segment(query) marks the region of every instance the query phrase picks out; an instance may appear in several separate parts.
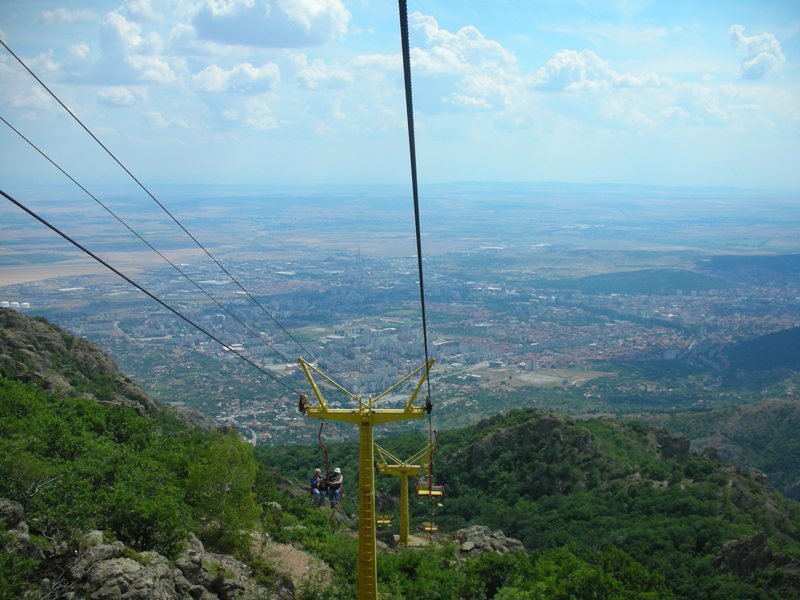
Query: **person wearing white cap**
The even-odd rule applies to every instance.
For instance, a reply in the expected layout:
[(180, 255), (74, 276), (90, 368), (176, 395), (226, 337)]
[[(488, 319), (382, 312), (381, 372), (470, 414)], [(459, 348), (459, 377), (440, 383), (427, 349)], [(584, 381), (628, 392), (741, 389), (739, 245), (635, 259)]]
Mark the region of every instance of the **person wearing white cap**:
[(329, 474), (327, 484), (328, 489), (327, 494), (331, 504), (331, 507), (336, 508), (341, 501), (343, 478), (340, 467), (336, 467), (333, 473)]

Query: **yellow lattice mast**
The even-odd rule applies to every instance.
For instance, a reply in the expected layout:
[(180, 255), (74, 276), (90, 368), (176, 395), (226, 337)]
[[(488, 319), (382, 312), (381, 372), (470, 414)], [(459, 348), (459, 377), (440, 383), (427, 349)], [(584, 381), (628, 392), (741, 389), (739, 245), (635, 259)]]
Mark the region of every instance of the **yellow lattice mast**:
[[(359, 468), (358, 491), (359, 529), (358, 600), (377, 600), (377, 564), (374, 479), (373, 425), (409, 419), (422, 418), (426, 412), (426, 408), (412, 406), (435, 360), (430, 360), (374, 398), (370, 396), (367, 401), (349, 391), (312, 365), (299, 357), (298, 362), (308, 380), (318, 404), (312, 404), (304, 394), (300, 399), (300, 409), (306, 416), (355, 424), (359, 426)], [(421, 372), (421, 377), (403, 408), (391, 408), (377, 409), (373, 406), (398, 387)], [(312, 371), (356, 402), (355, 408), (330, 409), (312, 375)]]
[(408, 482), (409, 476), (422, 474), (429, 472), (431, 456), (436, 446), (432, 442), (427, 444), (424, 448), (403, 462), (376, 443), (374, 445), (378, 460), (377, 469), (379, 473), (400, 477), (400, 524), (399, 543), (408, 545), (409, 537), (409, 491)]

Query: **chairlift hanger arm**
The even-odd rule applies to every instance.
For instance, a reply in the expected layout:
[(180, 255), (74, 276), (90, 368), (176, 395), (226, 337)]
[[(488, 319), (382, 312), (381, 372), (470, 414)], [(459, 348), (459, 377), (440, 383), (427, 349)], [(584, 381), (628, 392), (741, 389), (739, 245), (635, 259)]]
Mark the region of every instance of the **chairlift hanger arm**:
[(413, 407), (409, 410), (399, 409), (382, 409), (378, 411), (373, 411), (365, 403), (362, 409), (327, 409), (320, 406), (307, 406), (305, 415), (309, 417), (339, 421), (354, 424), (364, 424), (368, 422), (373, 425), (377, 425), (409, 419), (422, 419), (426, 414), (424, 407)]
[(425, 458), (424, 464), (425, 468), (429, 464), (431, 455), (433, 454), (434, 448), (433, 444), (429, 443), (426, 446), (411, 457), (405, 462), (410, 463), (421, 463)]
[(404, 377), (389, 388), (371, 400), (373, 405), (418, 373), (422, 370), (425, 370), (423, 375), (417, 384), (406, 405), (406, 408), (410, 408), (417, 396), (423, 384), (427, 378), (430, 370), (435, 361), (434, 359), (430, 359), (427, 363), (425, 363)]
[[(414, 407), (413, 403), (428, 375), (433, 359), (419, 367), (377, 397), (383, 398), (391, 391), (422, 370), (423, 374), (406, 404), (404, 408), (398, 409), (393, 408), (373, 410), (374, 399), (364, 402), (360, 397), (353, 394), (324, 373), (303, 359), (298, 357), (298, 363), (302, 369), (317, 399), (318, 405), (305, 404), (302, 409), (308, 417), (327, 418), (352, 423), (361, 423), (367, 420), (374, 424), (380, 424), (414, 418), (422, 418), (426, 412), (426, 407)], [(349, 396), (359, 404), (356, 408), (346, 409), (333, 409), (328, 406), (311, 372), (317, 374)]]
[(328, 411), (327, 404), (318, 386), (311, 373), (313, 371), (351, 398), (361, 403), (360, 399), (327, 375), (306, 361), (302, 358), (298, 358), (298, 363), (302, 369), (321, 407)]
[(394, 463), (397, 464), (401, 463), (402, 461), (380, 446), (375, 442), (374, 447), (381, 464), (388, 465), (387, 458)]
[(412, 475), (421, 474), (428, 469), (428, 463), (420, 462), (423, 458), (430, 455), (432, 447), (430, 443), (405, 461), (401, 460), (377, 444), (374, 445), (379, 461), (377, 465), (378, 471), (383, 474), (396, 475)]

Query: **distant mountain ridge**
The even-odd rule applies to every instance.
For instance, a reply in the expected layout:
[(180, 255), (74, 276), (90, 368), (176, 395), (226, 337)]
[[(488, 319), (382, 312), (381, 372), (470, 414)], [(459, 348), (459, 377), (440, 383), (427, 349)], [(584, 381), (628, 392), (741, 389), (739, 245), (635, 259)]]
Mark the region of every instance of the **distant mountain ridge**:
[(728, 357), (730, 368), (737, 370), (745, 370), (791, 369), (800, 370), (800, 326), (797, 326), (733, 344), (726, 348), (725, 353)]
[(574, 286), (583, 291), (594, 293), (612, 293), (645, 295), (697, 291), (703, 291), (713, 289), (725, 289), (731, 287), (731, 283), (720, 278), (683, 269), (641, 269), (643, 270), (627, 271), (587, 276), (573, 280)]
[(781, 255), (726, 255), (716, 256), (703, 261), (711, 270), (721, 271), (751, 270), (755, 269), (780, 273), (800, 273), (800, 254), (783, 254)]

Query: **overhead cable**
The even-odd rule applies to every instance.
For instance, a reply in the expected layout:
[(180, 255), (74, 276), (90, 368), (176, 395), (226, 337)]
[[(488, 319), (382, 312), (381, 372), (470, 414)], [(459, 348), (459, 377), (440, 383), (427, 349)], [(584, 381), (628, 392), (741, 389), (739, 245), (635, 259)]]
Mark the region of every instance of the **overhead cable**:
[(424, 347), (426, 366), (426, 376), (428, 397), (426, 403), (426, 408), (430, 415), (431, 407), (431, 387), (429, 373), (429, 357), (423, 271), (423, 257), (422, 253), (419, 202), (415, 140), (410, 59), (408, 17), (406, 0), (399, 0), (399, 6), (405, 88), (405, 92), (412, 184), (418, 266), (418, 271)]
[(280, 323), (271, 314), (210, 252), (156, 197), (116, 156), (109, 148), (100, 141), (97, 137), (28, 66), (1, 38), (0, 43), (16, 60), (50, 95), (122, 169), (186, 234), (260, 309), (301, 349), (315, 361), (316, 357), (309, 351)]
[(276, 353), (286, 363), (293, 362), (274, 347), (249, 326), (240, 318), (217, 300), (188, 274), (156, 248), (106, 205), (74, 178), (41, 149), (0, 115), (0, 120), (51, 164), (127, 229), (177, 271), (220, 308), (235, 320), (254, 336)]
[(117, 275), (146, 295), (217, 343), (225, 350), (229, 351), (252, 366), (277, 383), (295, 394), (300, 394), (301, 392), (274, 375), (234, 348), (228, 345), (198, 324), (127, 276), (42, 217), (22, 203), (0, 189), (1, 195), (44, 225)]

